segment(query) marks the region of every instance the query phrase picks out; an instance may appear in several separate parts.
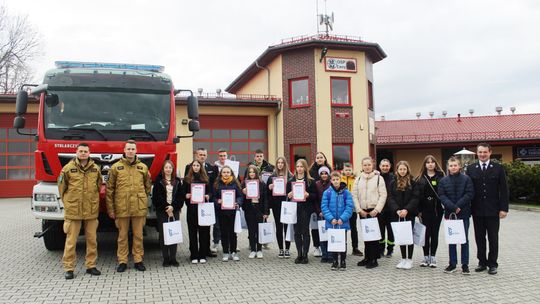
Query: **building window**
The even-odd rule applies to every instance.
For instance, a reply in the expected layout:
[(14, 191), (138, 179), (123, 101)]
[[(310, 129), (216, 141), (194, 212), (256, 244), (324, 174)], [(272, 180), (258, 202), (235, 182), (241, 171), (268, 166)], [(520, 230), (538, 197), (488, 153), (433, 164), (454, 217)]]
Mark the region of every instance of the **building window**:
[(291, 108), (309, 106), (308, 78), (303, 78), (299, 79), (293, 79), (289, 80), (289, 94), (290, 106)]
[(290, 158), (291, 156), (289, 167), (290, 165), (290, 171), (293, 172), (295, 171), (295, 165), (297, 160), (302, 158), (306, 160), (309, 166), (311, 163), (311, 145), (309, 144), (291, 144), (290, 147)]
[(353, 163), (352, 156), (352, 144), (334, 144), (333, 147), (333, 165), (335, 170), (342, 170), (345, 163)]
[(350, 95), (350, 78), (336, 77), (330, 77), (331, 87), (331, 102), (333, 106), (351, 106)]
[(371, 81), (368, 81), (368, 107), (370, 110), (374, 110), (373, 92), (373, 86)]
[[(36, 143), (31, 136), (21, 135), (17, 133), (15, 129), (0, 128), (0, 180), (34, 180), (34, 151), (36, 148)], [(37, 129), (24, 129), (21, 131), (28, 133), (35, 133)]]

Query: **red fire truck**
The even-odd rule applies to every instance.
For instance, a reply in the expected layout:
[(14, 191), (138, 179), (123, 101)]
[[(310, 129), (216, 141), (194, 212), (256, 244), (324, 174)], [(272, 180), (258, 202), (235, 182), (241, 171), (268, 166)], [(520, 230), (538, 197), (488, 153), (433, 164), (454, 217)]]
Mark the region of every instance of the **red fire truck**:
[[(35, 237), (43, 237), (45, 246), (49, 250), (60, 250), (64, 247), (65, 235), (62, 230), (63, 218), (63, 204), (60, 198), (56, 182), (62, 167), (75, 157), (75, 150), (78, 143), (85, 142), (89, 144), (91, 149), (91, 158), (101, 167), (105, 183), (111, 165), (122, 157), (124, 142), (129, 139), (137, 140), (138, 158), (147, 165), (154, 179), (158, 174), (164, 161), (170, 159), (176, 164), (177, 157), (176, 146), (182, 137), (190, 137), (199, 130), (197, 98), (192, 94), (187, 98), (190, 136), (176, 136), (175, 105), (175, 95), (184, 90), (175, 90), (169, 76), (163, 73), (164, 67), (153, 65), (118, 64), (62, 61), (56, 63), (56, 68), (46, 72), (43, 83), (39, 85), (23, 85), (17, 96), (14, 126), (20, 134), (33, 135), (38, 143), (35, 153), (35, 177), (38, 182), (33, 189), (31, 208), (34, 216), (42, 221), (42, 231), (36, 233)], [(39, 97), (39, 108), (37, 134), (25, 134), (20, 131), (25, 125), (24, 115), (27, 111), (28, 97), (28, 87), (32, 87), (29, 94)], [(101, 188), (100, 227), (114, 226), (106, 215), (105, 198), (105, 184)], [(147, 225), (155, 225), (155, 212), (149, 199), (148, 206), (149, 210)]]

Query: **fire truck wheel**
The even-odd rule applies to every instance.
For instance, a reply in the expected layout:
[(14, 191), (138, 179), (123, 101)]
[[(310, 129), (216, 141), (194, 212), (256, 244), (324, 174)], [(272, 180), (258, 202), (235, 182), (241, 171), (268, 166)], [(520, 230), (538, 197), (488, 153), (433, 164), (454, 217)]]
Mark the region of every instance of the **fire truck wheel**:
[(45, 231), (48, 227), (49, 229), (43, 236), (45, 246), (47, 250), (54, 251), (63, 250), (64, 248), (66, 236), (64, 232), (62, 227), (63, 225), (63, 221), (42, 220), (42, 230)]

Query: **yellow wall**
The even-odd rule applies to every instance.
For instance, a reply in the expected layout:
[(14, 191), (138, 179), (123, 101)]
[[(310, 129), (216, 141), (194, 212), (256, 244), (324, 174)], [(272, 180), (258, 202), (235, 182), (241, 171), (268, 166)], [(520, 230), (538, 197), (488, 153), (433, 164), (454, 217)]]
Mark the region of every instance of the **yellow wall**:
[[(0, 113), (15, 113), (15, 103), (11, 103), (13, 104), (0, 104)], [(27, 110), (28, 113), (38, 113), (39, 105), (37, 104), (29, 104)]]
[[(282, 105), (280, 100), (280, 104), (278, 108), (273, 111), (278, 114), (272, 114), (272, 118), (275, 122), (269, 123), (268, 135), (269, 141), (269, 154), (273, 156), (277, 155), (281, 156), (284, 155), (283, 122), (283, 112), (281, 111)], [(268, 71), (262, 68), (258, 73), (238, 90), (235, 94), (251, 94), (268, 95)], [(281, 100), (283, 97), (282, 68), (282, 56), (279, 55), (270, 63), (266, 66), (270, 71), (270, 95), (274, 95)], [(277, 143), (271, 149), (270, 140)], [(275, 156), (267, 159), (275, 160)], [(272, 128), (270, 130), (270, 123)]]
[[(275, 108), (240, 107), (220, 106), (204, 106), (199, 108), (199, 115), (215, 115), (226, 116), (230, 115), (239, 116), (267, 116), (268, 140), (268, 154), (266, 157), (272, 164), (277, 157), (275, 150), (276, 145), (275, 120)], [(192, 138), (182, 138), (177, 146), (178, 159), (178, 168), (182, 168), (193, 159), (193, 142)], [(186, 106), (176, 106), (176, 117), (177, 121), (181, 121), (183, 118), (187, 118), (187, 110)], [(180, 122), (177, 126), (176, 131), (178, 135), (188, 135), (189, 133), (187, 125), (182, 125)], [(278, 130), (282, 138), (283, 134), (282, 128)]]
[[(439, 162), (442, 167), (442, 153), (440, 148), (431, 148), (427, 149), (412, 149), (394, 150), (394, 165), (396, 165), (399, 161), (404, 160), (408, 161), (411, 167), (411, 173), (415, 176), (417, 175), (422, 165), (423, 160), (426, 155), (433, 155)], [(392, 167), (393, 172), (396, 168)]]
[(365, 56), (363, 52), (354, 51), (336, 50), (329, 49), (326, 56), (331, 57), (335, 57), (356, 58), (357, 64), (357, 73), (333, 72), (329, 72), (325, 70), (325, 61), (319, 62), (321, 49), (314, 49), (315, 63), (315, 84), (316, 96), (317, 144), (318, 150), (323, 151), (329, 160), (333, 159), (331, 120), (332, 122), (330, 79), (331, 76), (340, 77), (350, 77), (353, 124), (353, 159), (358, 160), (365, 156), (369, 155), (369, 142), (368, 113), (367, 108), (368, 104), (367, 81), (366, 75)]

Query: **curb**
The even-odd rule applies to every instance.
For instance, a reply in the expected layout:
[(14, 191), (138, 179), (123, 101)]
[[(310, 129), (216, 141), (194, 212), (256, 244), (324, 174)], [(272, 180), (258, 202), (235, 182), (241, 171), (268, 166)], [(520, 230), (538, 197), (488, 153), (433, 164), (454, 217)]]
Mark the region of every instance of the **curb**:
[(539, 207), (535, 207), (523, 205), (518, 205), (510, 204), (509, 207), (509, 209), (523, 211), (528, 211), (533, 212), (540, 213), (540, 209)]

